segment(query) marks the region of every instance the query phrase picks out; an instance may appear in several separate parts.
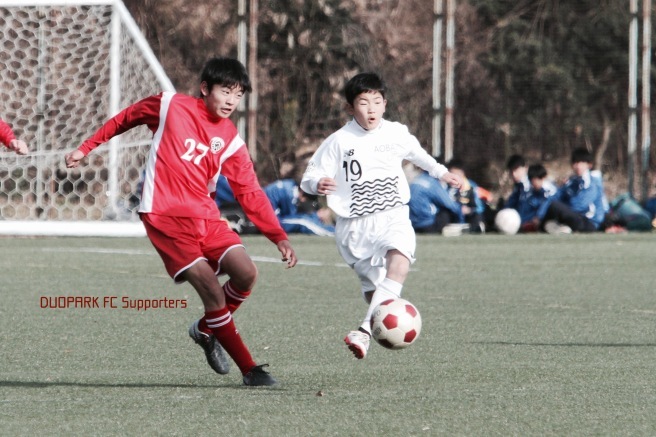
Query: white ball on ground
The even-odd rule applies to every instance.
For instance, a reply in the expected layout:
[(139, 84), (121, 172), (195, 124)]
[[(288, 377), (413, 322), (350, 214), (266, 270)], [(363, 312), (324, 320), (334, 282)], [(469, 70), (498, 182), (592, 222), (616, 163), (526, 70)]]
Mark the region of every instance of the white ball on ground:
[(495, 218), (495, 226), (498, 231), (503, 234), (508, 235), (512, 235), (516, 234), (519, 230), (521, 225), (521, 219), (518, 212), (514, 209), (510, 208), (505, 208), (498, 212)]

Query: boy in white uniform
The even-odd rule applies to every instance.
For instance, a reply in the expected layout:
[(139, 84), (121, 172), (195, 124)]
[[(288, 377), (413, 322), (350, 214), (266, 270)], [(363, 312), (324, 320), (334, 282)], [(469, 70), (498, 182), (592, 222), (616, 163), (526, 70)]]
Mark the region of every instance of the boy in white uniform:
[(312, 157), (301, 182), (301, 188), (309, 194), (327, 195), (327, 203), (337, 216), (335, 235), (339, 253), (360, 278), (363, 296), (369, 305), (366, 315), (359, 329), (350, 332), (343, 341), (359, 360), (366, 356), (370, 341), (370, 321), (373, 309), (384, 300), (400, 297), (403, 285), (414, 257), (416, 243), (407, 205), (410, 197), (409, 186), (402, 167), (403, 161), (407, 160), (427, 171), (430, 175), (456, 187), (460, 186), (461, 180), (432, 158), (403, 124), (382, 119), (386, 107), (385, 86), (381, 78), (375, 73), (360, 73), (346, 83), (345, 92), (348, 112), (354, 119), (326, 139)]

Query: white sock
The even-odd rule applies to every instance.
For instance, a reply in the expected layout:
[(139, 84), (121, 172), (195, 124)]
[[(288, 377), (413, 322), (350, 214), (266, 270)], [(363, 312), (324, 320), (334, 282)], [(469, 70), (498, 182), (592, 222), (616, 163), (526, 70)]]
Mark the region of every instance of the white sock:
[(362, 329), (369, 333), (371, 333), (370, 322), (373, 312), (378, 305), (382, 302), (389, 299), (395, 299), (400, 297), (402, 290), (403, 284), (397, 282), (386, 277), (378, 286), (373, 295), (367, 313), (360, 327)]

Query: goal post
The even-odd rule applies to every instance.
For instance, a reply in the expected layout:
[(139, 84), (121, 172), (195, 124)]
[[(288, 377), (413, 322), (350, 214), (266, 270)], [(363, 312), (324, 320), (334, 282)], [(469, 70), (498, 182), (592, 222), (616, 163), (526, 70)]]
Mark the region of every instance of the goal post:
[(0, 63), (4, 68), (0, 84), (0, 117), (11, 125), (17, 136), (28, 143), (30, 154), (20, 157), (4, 148), (0, 152), (0, 234), (3, 222), (12, 221), (13, 229), (19, 222), (31, 226), (44, 226), (53, 221), (90, 222), (107, 220), (120, 221), (136, 221), (137, 188), (146, 160), (152, 133), (144, 126), (129, 131), (96, 150), (79, 169), (66, 170), (63, 156), (79, 145), (108, 119), (133, 102), (162, 91), (175, 91), (173, 86), (126, 7), (121, 0), (0, 0)]

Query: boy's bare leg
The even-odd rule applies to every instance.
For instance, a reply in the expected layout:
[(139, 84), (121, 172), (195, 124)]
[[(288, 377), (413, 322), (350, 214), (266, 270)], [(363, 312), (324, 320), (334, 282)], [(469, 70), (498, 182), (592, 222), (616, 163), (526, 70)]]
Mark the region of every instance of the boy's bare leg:
[(375, 291), (365, 293), (365, 298), (369, 304), (365, 318), (357, 331), (351, 331), (344, 340), (347, 345), (357, 358), (361, 359), (365, 357), (369, 348), (371, 332), (370, 329), (370, 323), (373, 312), (379, 304), (386, 300), (399, 298), (402, 291), (403, 284), (409, 272), (410, 262), (402, 253), (395, 249), (387, 252), (386, 259), (387, 273), (385, 279), (380, 283)]

